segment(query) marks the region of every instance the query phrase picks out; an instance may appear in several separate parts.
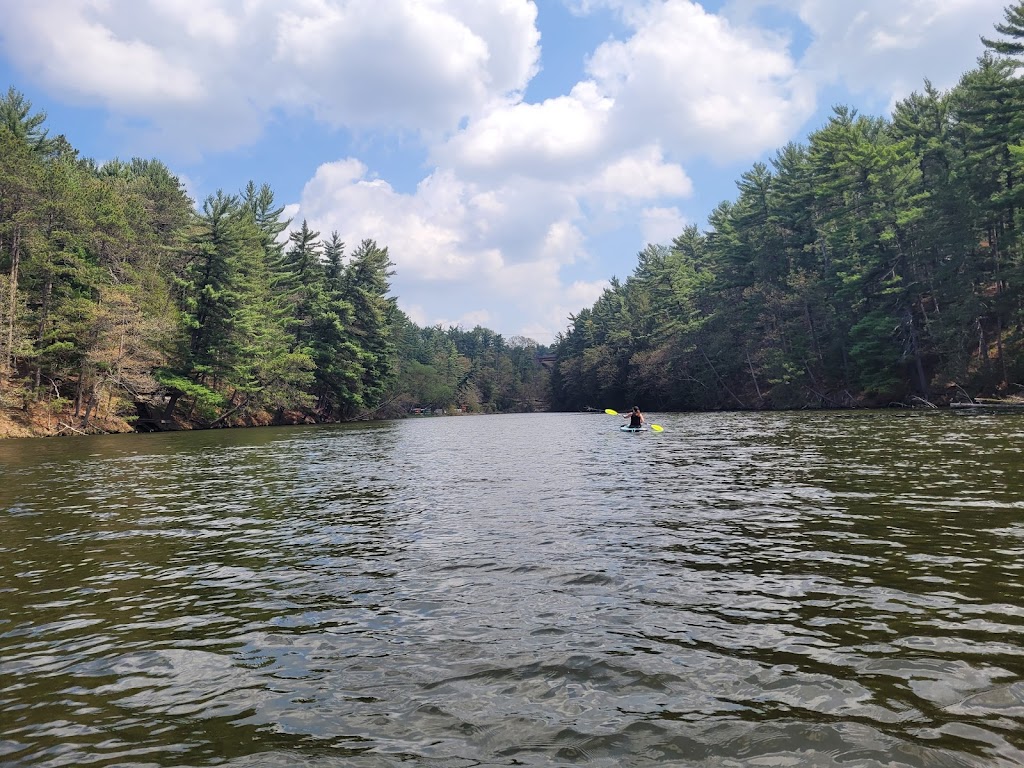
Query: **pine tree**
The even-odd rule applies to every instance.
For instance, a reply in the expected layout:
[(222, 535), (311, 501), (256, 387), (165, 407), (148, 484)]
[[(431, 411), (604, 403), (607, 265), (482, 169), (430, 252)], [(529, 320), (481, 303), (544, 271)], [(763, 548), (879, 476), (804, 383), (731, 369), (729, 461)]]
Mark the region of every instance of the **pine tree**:
[(35, 237), (38, 230), (38, 202), (41, 195), (44, 167), (22, 138), (5, 126), (0, 125), (0, 267), (3, 271), (0, 295), (0, 379), (13, 377), (17, 372), (20, 357), (30, 351), (25, 342), (27, 337), (25, 301), (19, 290), (22, 279), (23, 261), (29, 251), (29, 242)]
[(33, 153), (42, 158), (50, 157), (59, 148), (67, 144), (61, 137), (54, 139), (49, 138), (48, 131), (43, 127), (47, 118), (46, 112), (32, 112), (32, 103), (26, 99), (24, 95), (11, 86), (7, 93), (0, 101), (0, 127), (4, 128), (19, 141), (29, 148)]
[(1024, 2), (1019, 1), (1015, 4), (1008, 6), (1004, 9), (1004, 22), (995, 25), (995, 30), (1010, 40), (1001, 40), (981, 37), (983, 44), (990, 50), (1002, 55), (1016, 56), (1024, 54), (1024, 16)]
[(294, 338), (292, 349), (302, 348), (309, 343), (311, 326), (316, 322), (317, 315), (325, 309), (326, 274), (322, 260), (322, 247), (319, 241), (320, 233), (310, 229), (304, 219), (301, 227), (289, 235), (289, 244), (278, 266), (274, 281), (274, 291), (282, 304), (286, 327)]
[(363, 240), (346, 265), (341, 282), (340, 296), (353, 307), (353, 320), (350, 330), (353, 338), (352, 349), (357, 351), (353, 364), (358, 376), (352, 383), (356, 385), (350, 392), (348, 411), (358, 407), (373, 407), (381, 401), (394, 370), (394, 346), (389, 334), (395, 308), (395, 299), (388, 297), (393, 266), (386, 248), (381, 248), (373, 240)]
[(183, 360), (185, 369), (197, 383), (213, 385), (226, 381), (239, 353), (235, 341), (234, 330), (235, 312), (241, 300), (238, 290), (238, 270), (244, 251), (252, 245), (253, 231), (237, 197), (219, 191), (204, 201), (201, 215), (197, 217), (186, 240), (186, 265), (182, 288), (183, 318), (187, 336), (187, 345)]

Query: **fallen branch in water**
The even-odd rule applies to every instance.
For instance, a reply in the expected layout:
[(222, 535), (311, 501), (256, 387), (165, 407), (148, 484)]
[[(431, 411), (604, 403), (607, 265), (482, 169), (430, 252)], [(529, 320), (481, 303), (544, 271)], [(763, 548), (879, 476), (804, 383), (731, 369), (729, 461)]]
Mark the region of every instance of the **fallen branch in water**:
[(208, 428), (212, 428), (224, 421), (233, 414), (247, 405), (249, 401), (249, 398), (245, 398), (239, 404), (233, 407), (213, 421), (209, 423)]
[(967, 397), (970, 403), (974, 403), (974, 399), (958, 384), (954, 384), (954, 386)]

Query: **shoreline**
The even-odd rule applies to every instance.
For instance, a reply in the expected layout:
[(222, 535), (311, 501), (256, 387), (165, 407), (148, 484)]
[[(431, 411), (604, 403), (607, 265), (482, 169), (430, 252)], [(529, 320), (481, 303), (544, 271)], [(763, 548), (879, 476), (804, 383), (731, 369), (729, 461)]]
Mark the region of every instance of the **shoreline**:
[[(370, 418), (318, 420), (307, 414), (291, 411), (279, 416), (266, 413), (258, 414), (240, 422), (208, 425), (176, 419), (169, 423), (173, 425), (165, 429), (138, 429), (132, 422), (121, 416), (107, 414), (93, 417), (85, 429), (74, 424), (77, 419), (70, 413), (51, 413), (43, 404), (34, 404), (24, 409), (0, 409), (0, 440), (12, 440), (124, 434), (138, 434), (293, 426), (308, 426), (353, 423), (368, 421), (391, 421), (407, 419), (436, 418), (452, 415), (500, 415), (464, 413), (436, 415), (406, 413)], [(952, 402), (945, 404), (910, 404), (894, 403), (884, 406), (858, 406), (822, 408), (733, 410), (729, 412), (763, 413), (801, 411), (823, 412), (827, 411), (846, 412), (877, 410), (940, 412), (1024, 413), (1024, 400), (1009, 400), (980, 399), (974, 402)], [(705, 411), (667, 411), (662, 413), (704, 413)], [(582, 410), (580, 414), (603, 413), (598, 411)]]

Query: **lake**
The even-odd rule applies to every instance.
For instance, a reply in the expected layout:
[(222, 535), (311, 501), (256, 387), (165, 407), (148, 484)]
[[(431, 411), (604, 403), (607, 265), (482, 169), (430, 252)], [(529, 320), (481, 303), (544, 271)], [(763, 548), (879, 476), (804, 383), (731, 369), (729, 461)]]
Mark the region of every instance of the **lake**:
[(666, 431), (624, 435), (613, 415), (561, 414), (428, 418), (382, 423), (0, 442), (0, 763), (22, 766), (356, 766), (701, 766), (994, 767), (1024, 765), (1024, 415), (905, 411), (647, 415)]

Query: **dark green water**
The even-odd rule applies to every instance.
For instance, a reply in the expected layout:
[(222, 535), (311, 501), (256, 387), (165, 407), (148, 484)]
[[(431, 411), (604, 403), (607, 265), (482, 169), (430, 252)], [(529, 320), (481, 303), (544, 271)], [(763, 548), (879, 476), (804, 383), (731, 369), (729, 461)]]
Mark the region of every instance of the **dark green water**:
[(0, 442), (0, 764), (31, 766), (786, 766), (1024, 766), (1024, 416), (894, 412), (655, 416), (665, 433), (622, 434), (614, 416), (572, 415), (442, 418), (352, 427), (298, 428)]

